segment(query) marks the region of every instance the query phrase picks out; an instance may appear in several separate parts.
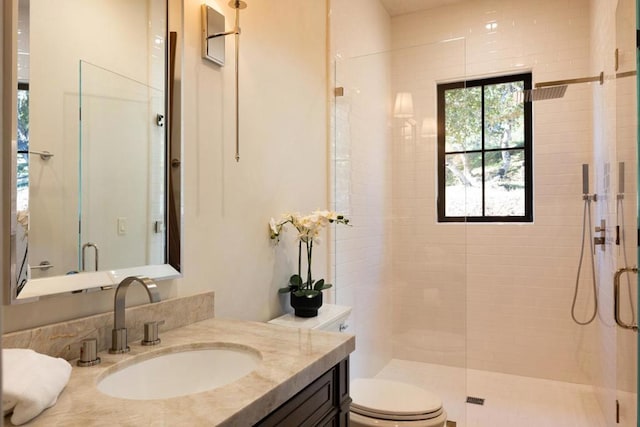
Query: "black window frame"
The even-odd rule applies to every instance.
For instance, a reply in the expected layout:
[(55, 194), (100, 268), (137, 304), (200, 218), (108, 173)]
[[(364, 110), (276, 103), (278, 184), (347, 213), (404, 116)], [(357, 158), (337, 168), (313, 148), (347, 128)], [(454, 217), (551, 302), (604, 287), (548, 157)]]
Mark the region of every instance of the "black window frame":
[[(533, 187), (532, 148), (533, 144), (532, 103), (523, 101), (524, 111), (524, 147), (518, 148), (524, 150), (525, 211), (523, 216), (484, 216), (485, 206), (485, 153), (512, 150), (517, 147), (505, 148), (497, 148), (485, 149), (485, 110), (484, 87), (497, 84), (524, 81), (524, 91), (532, 89), (532, 73), (520, 73), (495, 77), (446, 83), (437, 85), (437, 106), (438, 128), (437, 138), (438, 150), (437, 160), (438, 178), (437, 213), (439, 222), (484, 222), (488, 223), (503, 222), (533, 222)], [(453, 151), (445, 152), (445, 92), (448, 90), (475, 87), (482, 86), (482, 139), (481, 148), (477, 150)], [(446, 175), (445, 164), (446, 155), (458, 153), (482, 153), (482, 204), (483, 216), (445, 216), (446, 203), (445, 180)]]

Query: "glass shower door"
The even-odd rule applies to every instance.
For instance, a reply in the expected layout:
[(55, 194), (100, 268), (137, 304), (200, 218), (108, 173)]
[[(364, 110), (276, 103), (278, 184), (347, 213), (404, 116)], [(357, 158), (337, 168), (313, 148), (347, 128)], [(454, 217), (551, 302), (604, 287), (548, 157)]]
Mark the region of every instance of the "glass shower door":
[(333, 100), (332, 143), (333, 208), (350, 218), (352, 227), (335, 228), (334, 277), (336, 304), (352, 306), (350, 332), (357, 335), (358, 345), (351, 359), (352, 378), (377, 377), (416, 384), (440, 396), (451, 421), (464, 425), (466, 389), (466, 243), (467, 227), (465, 223), (437, 223), (437, 137), (436, 88), (438, 82), (465, 79), (465, 43), (463, 39), (335, 60), (336, 96)]
[[(615, 244), (612, 256), (619, 287), (618, 299), (619, 319), (622, 324), (634, 325), (638, 323), (638, 276), (633, 269), (637, 267), (638, 247), (637, 235), (638, 225), (637, 207), (638, 199), (638, 166), (637, 162), (638, 150), (638, 126), (636, 58), (636, 0), (619, 0), (616, 9), (615, 24), (616, 34), (615, 41), (616, 45), (613, 86), (615, 99), (615, 161), (612, 167), (613, 182), (611, 187), (614, 194), (616, 229)], [(615, 329), (616, 346), (615, 383), (615, 415), (619, 426), (626, 427), (634, 427), (638, 426), (637, 413), (638, 335), (637, 331), (618, 326)]]

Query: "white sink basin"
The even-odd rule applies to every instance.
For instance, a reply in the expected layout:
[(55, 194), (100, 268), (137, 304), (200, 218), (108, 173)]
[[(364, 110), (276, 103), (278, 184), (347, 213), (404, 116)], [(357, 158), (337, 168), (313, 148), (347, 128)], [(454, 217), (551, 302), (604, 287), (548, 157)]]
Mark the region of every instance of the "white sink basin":
[(172, 348), (161, 354), (156, 353), (146, 357), (134, 358), (129, 363), (115, 364), (97, 384), (98, 390), (113, 397), (136, 400), (147, 400), (171, 398), (207, 391), (233, 382), (254, 371), (261, 361), (260, 353), (248, 347), (243, 347), (231, 344), (215, 344), (193, 348), (193, 346)]

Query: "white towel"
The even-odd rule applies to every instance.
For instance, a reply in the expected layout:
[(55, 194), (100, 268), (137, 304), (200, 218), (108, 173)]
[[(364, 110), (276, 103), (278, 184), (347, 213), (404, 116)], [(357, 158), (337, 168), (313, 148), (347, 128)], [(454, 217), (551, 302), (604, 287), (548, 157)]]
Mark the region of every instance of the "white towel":
[(2, 402), (5, 413), (13, 409), (13, 414), (10, 421), (16, 425), (24, 424), (38, 415), (44, 410), (54, 405), (60, 393), (69, 381), (72, 367), (66, 360), (41, 354), (29, 349), (2, 349)]

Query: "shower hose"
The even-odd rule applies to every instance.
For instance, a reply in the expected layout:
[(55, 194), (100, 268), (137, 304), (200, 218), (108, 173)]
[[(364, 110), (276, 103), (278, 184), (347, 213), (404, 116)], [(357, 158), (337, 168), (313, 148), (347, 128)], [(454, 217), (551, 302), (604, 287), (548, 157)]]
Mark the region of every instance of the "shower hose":
[[(589, 196), (585, 195), (584, 200), (584, 205), (582, 231), (582, 237), (580, 257), (576, 277), (575, 286), (571, 310), (572, 319), (579, 325), (588, 325), (595, 319), (598, 309), (598, 299), (596, 283), (592, 229), (591, 212), (590, 206), (591, 200)], [(589, 245), (591, 262), (592, 290), (594, 299), (593, 310), (589, 318), (585, 321), (578, 320), (576, 316), (576, 305), (579, 288), (579, 283), (582, 265), (584, 257), (585, 238), (587, 233), (587, 221), (588, 223)]]

